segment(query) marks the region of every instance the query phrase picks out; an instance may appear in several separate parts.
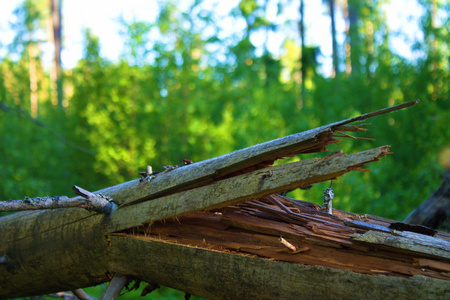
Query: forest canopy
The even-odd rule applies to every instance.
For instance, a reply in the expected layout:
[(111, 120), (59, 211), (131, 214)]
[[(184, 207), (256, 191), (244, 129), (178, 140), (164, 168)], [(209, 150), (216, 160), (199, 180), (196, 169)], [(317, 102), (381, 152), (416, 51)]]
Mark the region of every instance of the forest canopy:
[[(341, 149), (348, 153), (390, 144), (393, 154), (373, 167), (373, 172), (350, 174), (333, 183), (336, 208), (401, 220), (431, 194), (440, 182), (439, 174), (449, 167), (449, 33), (449, 1), (420, 0), (419, 4), (423, 9), (419, 25), (423, 38), (414, 42), (411, 50), (420, 54), (413, 61), (398, 55), (389, 41), (391, 36), (401, 34), (390, 29), (386, 21), (385, 1), (324, 1), (313, 4), (326, 6), (331, 20), (341, 15), (346, 23), (344, 42), (339, 42), (333, 20), (330, 27), (333, 50), (333, 70), (329, 76), (318, 71), (323, 61), (320, 46), (307, 44), (308, 29), (303, 22), (304, 1), (274, 0), (266, 1), (242, 0), (231, 10), (230, 17), (245, 25), (239, 33), (224, 37), (217, 23), (216, 12), (203, 4), (209, 1), (191, 1), (188, 8), (181, 10), (178, 1), (160, 1), (156, 22), (120, 20), (124, 49), (120, 58), (114, 62), (102, 56), (100, 40), (88, 29), (84, 30), (83, 56), (73, 68), (62, 68), (60, 51), (64, 46), (64, 30), (61, 26), (61, 1), (26, 0), (15, 11), (17, 22), (11, 25), (16, 37), (10, 45), (2, 45), (5, 54), (0, 57), (0, 128), (1, 146), (0, 199), (21, 199), (26, 196), (66, 195), (73, 183), (94, 190), (135, 178), (150, 164), (156, 171), (167, 165), (180, 164), (184, 158), (199, 161), (259, 143), (407, 101), (421, 99), (420, 105), (406, 111), (373, 119), (368, 135), (377, 141), (347, 141), (330, 147), (331, 151)], [(256, 31), (263, 36), (282, 31), (294, 32), (296, 36), (287, 36), (278, 54), (269, 50), (268, 39), (260, 45), (255, 45), (251, 35)], [(298, 8), (298, 19), (274, 23), (267, 15), (268, 5), (277, 6), (277, 15), (292, 7)], [(325, 185), (318, 185), (309, 190), (295, 190), (292, 195), (303, 200), (320, 202)], [(53, 64), (49, 66), (43, 62), (43, 47), (49, 44), (54, 45)]]

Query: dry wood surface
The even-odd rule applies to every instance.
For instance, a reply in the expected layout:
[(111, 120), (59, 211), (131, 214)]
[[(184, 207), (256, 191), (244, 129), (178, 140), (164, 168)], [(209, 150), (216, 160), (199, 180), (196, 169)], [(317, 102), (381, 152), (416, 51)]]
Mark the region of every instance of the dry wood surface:
[(443, 233), (436, 233), (432, 236), (388, 228), (394, 221), (369, 215), (358, 215), (335, 210), (333, 215), (325, 213), (317, 204), (292, 199), (275, 194), (245, 203), (211, 211), (195, 212), (178, 217), (148, 224), (119, 233), (118, 236), (133, 236), (154, 241), (163, 241), (188, 246), (245, 255), (251, 255), (273, 260), (347, 270), (363, 274), (392, 276), (408, 278), (417, 275), (446, 280), (450, 280), (450, 235)]

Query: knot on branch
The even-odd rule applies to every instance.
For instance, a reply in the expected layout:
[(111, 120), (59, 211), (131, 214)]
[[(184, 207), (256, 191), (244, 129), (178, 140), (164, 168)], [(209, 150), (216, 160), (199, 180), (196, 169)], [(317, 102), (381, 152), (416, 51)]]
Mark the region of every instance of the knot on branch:
[(76, 194), (86, 199), (87, 200), (86, 204), (80, 206), (80, 207), (93, 211), (104, 214), (109, 214), (114, 211), (117, 207), (113, 199), (109, 197), (99, 193), (95, 194), (75, 185), (72, 188)]

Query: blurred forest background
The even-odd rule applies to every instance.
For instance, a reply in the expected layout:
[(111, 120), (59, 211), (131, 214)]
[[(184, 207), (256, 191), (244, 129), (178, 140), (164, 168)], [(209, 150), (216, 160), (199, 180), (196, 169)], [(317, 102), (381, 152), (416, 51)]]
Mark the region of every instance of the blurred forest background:
[[(419, 0), (424, 12), (420, 20), (423, 40), (415, 42), (412, 51), (419, 52), (415, 61), (409, 61), (395, 54), (388, 41), (390, 35), (400, 33), (389, 31), (382, 5), (387, 1), (318, 1), (317, 5), (328, 6), (331, 20), (339, 9), (347, 22), (345, 43), (340, 45), (333, 30), (333, 72), (329, 77), (318, 73), (320, 50), (317, 46), (301, 44), (309, 30), (301, 22), (302, 1), (298, 1), (299, 19), (273, 24), (265, 17), (268, 1), (241, 0), (229, 17), (246, 22), (246, 31), (221, 39), (223, 29), (217, 27), (214, 12), (203, 8), (203, 1), (192, 1), (187, 11), (180, 11), (176, 1), (159, 2), (160, 13), (155, 23), (121, 21), (124, 50), (119, 61), (109, 61), (101, 56), (98, 38), (85, 29), (84, 55), (73, 69), (62, 69), (60, 57), (64, 33), (60, 27), (59, 0), (26, 0), (16, 11), (17, 23), (11, 25), (16, 35), (5, 56), (0, 58), (0, 126), (1, 146), (0, 199), (19, 199), (28, 196), (68, 194), (73, 183), (94, 190), (140, 177), (136, 174), (150, 164), (156, 171), (167, 165), (180, 163), (184, 157), (199, 161), (259, 143), (407, 101), (421, 99), (420, 104), (410, 109), (373, 119), (366, 136), (374, 137), (376, 142), (346, 139), (332, 149), (341, 148), (348, 153), (388, 144), (394, 154), (371, 166), (374, 172), (349, 174), (335, 182), (336, 206), (342, 209), (401, 220), (437, 187), (449, 155), (449, 5), (449, 1)], [(284, 30), (297, 32), (299, 39), (286, 39), (278, 58), (267, 50), (267, 40), (257, 49), (249, 39), (255, 31), (263, 36)], [(43, 66), (41, 44), (54, 44), (54, 64), (50, 67)], [(322, 188), (314, 188), (294, 195), (312, 201), (321, 201)], [(269, 0), (276, 3), (279, 14), (294, 1), (286, 0)], [(149, 33), (158, 32), (159, 40), (150, 40)], [(42, 31), (47, 32), (48, 40), (42, 40)]]
[[(377, 139), (373, 141), (345, 139), (341, 144), (330, 146), (331, 151), (340, 148), (349, 153), (389, 144), (394, 154), (368, 166), (374, 171), (348, 174), (333, 184), (336, 196), (335, 208), (402, 220), (437, 188), (441, 180), (439, 176), (449, 165), (449, 17), (449, 0), (418, 0), (423, 12), (420, 18), (421, 39), (414, 41), (412, 50), (418, 54), (416, 59), (408, 60), (396, 54), (389, 41), (390, 36), (403, 34), (389, 29), (383, 7), (387, 0), (358, 1), (354, 0), (316, 1), (328, 9), (333, 52), (332, 73), (326, 76), (319, 72), (321, 48), (304, 43), (309, 30), (303, 22), (304, 0), (240, 0), (228, 18), (247, 24), (244, 31), (224, 36), (213, 10), (205, 9), (201, 0), (192, 1), (187, 10), (180, 10), (177, 1), (160, 1), (157, 22), (120, 20), (124, 48), (120, 60), (111, 61), (101, 56), (99, 40), (89, 29), (84, 30), (84, 54), (73, 69), (62, 68), (61, 58), (64, 36), (61, 26), (60, 0), (26, 0), (16, 9), (17, 22), (11, 25), (16, 35), (13, 43), (1, 46), (7, 51), (0, 58), (0, 199), (21, 199), (26, 196), (69, 195), (73, 183), (92, 191), (135, 178), (149, 164), (157, 171), (164, 166), (178, 164), (185, 158), (200, 161), (259, 143), (415, 99), (422, 101), (415, 107), (371, 120), (370, 131), (363, 136)], [(268, 2), (276, 6), (278, 15), (295, 4), (300, 18), (273, 23), (267, 17)], [(278, 55), (268, 50), (269, 34), (284, 31), (296, 32), (296, 38), (286, 38)], [(305, 191), (295, 191), (291, 196), (320, 203), (326, 183)], [(338, 10), (345, 20), (345, 41), (340, 43), (336, 37), (335, 20)], [(53, 66), (45, 66), (42, 61), (42, 44), (54, 45)], [(253, 33), (263, 36), (263, 44), (256, 46), (251, 40)], [(284, 161), (304, 159), (298, 156)]]
[[(164, 166), (178, 164), (185, 158), (200, 161), (259, 143), (407, 101), (421, 99), (420, 104), (410, 109), (373, 119), (368, 136), (375, 138), (376, 142), (346, 139), (339, 145), (330, 146), (331, 150), (340, 148), (349, 153), (389, 144), (394, 154), (370, 166), (374, 172), (348, 174), (334, 183), (336, 208), (401, 220), (431, 194), (440, 182), (439, 174), (449, 167), (449, 17), (449, 1), (418, 0), (424, 12), (420, 18), (421, 39), (414, 42), (412, 51), (418, 52), (417, 59), (408, 60), (396, 54), (389, 41), (390, 36), (403, 34), (389, 29), (383, 7), (388, 1), (322, 0), (315, 4), (326, 6), (330, 17), (333, 58), (331, 76), (319, 73), (321, 48), (304, 43), (309, 30), (303, 22), (304, 4), (302, 0), (241, 0), (228, 17), (246, 24), (245, 30), (237, 34), (224, 35), (212, 10), (205, 9), (202, 1), (192, 1), (187, 10), (180, 10), (177, 1), (160, 1), (157, 22), (120, 20), (124, 49), (119, 61), (111, 61), (101, 56), (99, 40), (89, 29), (84, 29), (84, 54), (73, 69), (62, 68), (61, 58), (64, 36), (61, 26), (61, 0), (25, 0), (15, 11), (17, 22), (11, 25), (15, 33), (14, 42), (4, 46), (6, 55), (0, 57), (0, 199), (21, 199), (26, 196), (69, 195), (72, 184), (95, 190), (135, 178), (149, 164), (157, 171)], [(277, 16), (296, 3), (300, 18), (273, 23), (267, 17), (268, 2), (277, 7)], [(268, 50), (269, 34), (284, 31), (296, 32), (296, 38), (286, 38), (278, 55)], [(295, 191), (292, 196), (320, 203), (323, 190), (327, 183), (305, 191)], [(54, 57), (52, 66), (44, 66), (42, 59), (42, 44), (53, 44)], [(344, 43), (338, 42), (335, 24), (336, 15), (343, 16), (346, 25)], [(257, 47), (251, 40), (253, 33), (263, 36), (263, 43)]]

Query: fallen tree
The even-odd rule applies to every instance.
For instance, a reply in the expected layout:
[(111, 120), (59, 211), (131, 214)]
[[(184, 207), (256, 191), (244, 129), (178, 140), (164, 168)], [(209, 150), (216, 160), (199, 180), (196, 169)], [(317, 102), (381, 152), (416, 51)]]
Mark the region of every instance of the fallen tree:
[[(0, 298), (28, 296), (87, 287), (115, 279), (123, 284), (125, 278), (149, 282), (151, 286), (164, 285), (207, 298), (304, 298), (328, 295), (339, 298), (375, 297), (380, 298), (403, 298), (423, 295), (440, 297), (449, 289), (449, 237), (417, 226), (406, 229), (417, 233), (402, 232), (404, 225), (372, 216), (360, 216), (334, 210), (329, 215), (316, 205), (292, 200), (275, 194), (294, 188), (303, 188), (319, 182), (332, 180), (352, 170), (364, 171), (364, 165), (390, 154), (387, 146), (348, 155), (340, 154), (281, 165), (271, 166), (278, 158), (305, 153), (322, 152), (342, 138), (358, 138), (346, 133), (365, 131), (364, 124), (349, 125), (354, 122), (413, 105), (418, 101), (414, 101), (257, 145), (215, 158), (183, 166), (170, 166), (160, 173), (146, 172), (141, 178), (92, 193), (76, 187), (77, 192), (83, 196), (70, 199), (87, 208), (86, 199), (107, 199), (113, 209), (97, 212), (76, 208), (20, 212), (0, 218)], [(18, 201), (32, 202), (29, 198)]]

